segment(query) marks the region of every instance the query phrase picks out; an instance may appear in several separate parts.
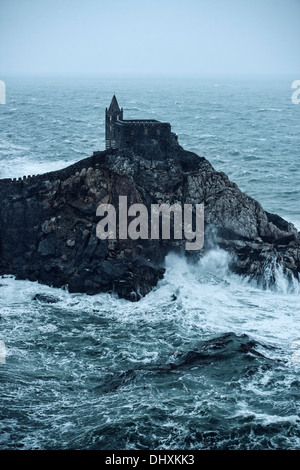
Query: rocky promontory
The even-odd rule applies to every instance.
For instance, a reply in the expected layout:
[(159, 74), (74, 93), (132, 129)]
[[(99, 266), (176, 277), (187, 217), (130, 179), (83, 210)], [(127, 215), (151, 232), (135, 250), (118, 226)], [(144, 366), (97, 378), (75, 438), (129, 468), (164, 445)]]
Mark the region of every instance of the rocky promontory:
[[(203, 255), (214, 243), (232, 254), (231, 268), (234, 272), (251, 277), (263, 282), (266, 267), (270, 270), (279, 264), (288, 277), (298, 279), (300, 270), (300, 237), (295, 227), (277, 215), (266, 212), (258, 202), (244, 193), (223, 173), (216, 171), (206, 159), (183, 149), (175, 139), (165, 146), (157, 141), (139, 142), (128, 148), (95, 152), (92, 156), (61, 170), (15, 180), (5, 179), (0, 181), (1, 206), (0, 211), (0, 274), (13, 274), (18, 279), (26, 279), (57, 287), (66, 287), (71, 292), (83, 292), (89, 294), (104, 292), (113, 292), (126, 299), (137, 300), (148, 293), (164, 275), (164, 262), (166, 254), (173, 249), (183, 252), (192, 259)], [(204, 248), (198, 252), (185, 252), (184, 247), (185, 240), (119, 240), (100, 240), (95, 233), (99, 219), (96, 215), (97, 206), (102, 202), (117, 206), (119, 195), (127, 196), (128, 204), (141, 203), (150, 208), (151, 204), (197, 204), (204, 203), (205, 226), (206, 230)]]

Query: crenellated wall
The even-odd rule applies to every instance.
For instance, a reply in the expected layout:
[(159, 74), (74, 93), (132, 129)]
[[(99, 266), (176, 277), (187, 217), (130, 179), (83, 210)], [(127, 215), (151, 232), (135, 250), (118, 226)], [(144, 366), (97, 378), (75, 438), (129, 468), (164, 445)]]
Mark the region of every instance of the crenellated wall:
[(147, 120), (130, 120), (128, 121), (117, 121), (115, 124), (115, 144), (116, 148), (124, 148), (132, 146), (136, 142), (156, 140), (165, 147), (168, 145), (171, 137), (171, 124), (157, 121)]
[(34, 185), (35, 188), (44, 185), (46, 181), (64, 180), (80, 172), (85, 168), (89, 168), (90, 167), (95, 168), (106, 155), (110, 154), (114, 151), (112, 149), (108, 150), (94, 152), (92, 156), (79, 161), (65, 168), (41, 174), (33, 175), (26, 175), (22, 177), (0, 179), (0, 195), (1, 199), (17, 190), (19, 192), (22, 188), (27, 189)]

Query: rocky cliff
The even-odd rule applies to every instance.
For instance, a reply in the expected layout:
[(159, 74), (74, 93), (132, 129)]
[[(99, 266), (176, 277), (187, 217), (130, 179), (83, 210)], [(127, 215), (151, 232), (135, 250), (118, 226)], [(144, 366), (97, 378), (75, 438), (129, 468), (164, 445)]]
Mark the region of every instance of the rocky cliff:
[(214, 243), (233, 254), (231, 269), (237, 273), (263, 280), (266, 267), (271, 268), (279, 264), (288, 276), (298, 278), (300, 270), (300, 237), (294, 226), (276, 215), (266, 212), (258, 202), (245, 194), (223, 173), (217, 172), (207, 160), (183, 149), (175, 140), (164, 147), (156, 142), (140, 142), (129, 148), (96, 152), (92, 156), (62, 170), (16, 180), (0, 180), (0, 194), (2, 203), (0, 209), (0, 274), (13, 274), (19, 279), (27, 279), (58, 287), (67, 286), (70, 292), (84, 292), (90, 294), (102, 292), (115, 292), (125, 299), (136, 300), (148, 293), (164, 275), (164, 258), (170, 250), (183, 250), (184, 240), (100, 240), (96, 235), (96, 226), (99, 220), (95, 211), (101, 201), (117, 206), (119, 195), (127, 196), (129, 205), (141, 202), (149, 208), (152, 203), (176, 203), (204, 204), (206, 233), (204, 248), (198, 252), (186, 252), (190, 258), (201, 256), (211, 247), (213, 228)]

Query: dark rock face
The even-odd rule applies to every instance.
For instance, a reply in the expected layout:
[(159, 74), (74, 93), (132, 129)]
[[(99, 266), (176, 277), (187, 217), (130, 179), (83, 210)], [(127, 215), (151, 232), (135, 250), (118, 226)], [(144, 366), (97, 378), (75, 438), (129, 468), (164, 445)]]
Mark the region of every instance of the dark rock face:
[[(136, 143), (130, 148), (97, 152), (92, 156), (62, 170), (16, 181), (0, 180), (0, 193), (2, 204), (0, 210), (0, 274), (13, 274), (19, 279), (27, 279), (58, 287), (67, 286), (70, 292), (83, 292), (89, 294), (104, 292), (115, 292), (121, 297), (134, 301), (147, 294), (163, 276), (165, 255), (171, 250), (182, 250), (186, 240), (100, 240), (96, 234), (96, 226), (99, 221), (95, 211), (100, 203), (109, 203), (117, 207), (120, 195), (128, 197), (128, 204), (142, 203), (150, 209), (150, 204), (173, 203), (204, 204), (206, 229), (214, 229), (215, 242), (222, 248), (234, 254), (232, 269), (238, 273), (263, 278), (265, 266), (280, 263), (284, 271), (297, 278), (300, 271), (300, 237), (295, 227), (278, 216), (265, 211), (258, 202), (240, 191), (236, 184), (232, 183), (224, 173), (216, 172), (207, 160), (181, 148), (174, 138), (174, 142), (165, 147), (156, 141)], [(206, 234), (204, 249), (199, 252), (187, 252), (191, 257), (200, 256), (210, 247), (211, 237)]]
[(33, 301), (34, 300), (41, 302), (53, 304), (58, 302), (58, 299), (53, 296), (45, 295), (41, 294), (37, 294), (33, 297)]

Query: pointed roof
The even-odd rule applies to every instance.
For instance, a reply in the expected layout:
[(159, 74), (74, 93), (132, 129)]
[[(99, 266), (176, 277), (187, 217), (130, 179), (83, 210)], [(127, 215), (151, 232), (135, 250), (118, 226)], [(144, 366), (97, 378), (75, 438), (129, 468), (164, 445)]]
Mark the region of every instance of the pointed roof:
[(112, 112), (111, 113), (118, 111), (116, 112), (120, 112), (120, 109), (115, 95), (114, 94), (111, 102), (111, 103), (109, 107), (108, 112)]

